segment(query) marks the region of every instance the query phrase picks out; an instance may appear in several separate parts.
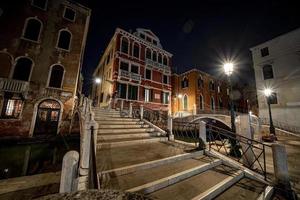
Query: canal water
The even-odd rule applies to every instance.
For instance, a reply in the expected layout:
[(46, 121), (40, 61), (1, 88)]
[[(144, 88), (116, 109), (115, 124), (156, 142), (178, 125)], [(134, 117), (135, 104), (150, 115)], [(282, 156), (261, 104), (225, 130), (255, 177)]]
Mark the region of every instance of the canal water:
[(55, 141), (30, 144), (14, 144), (0, 145), (0, 179), (4, 179), (23, 176), (38, 174), (43, 173), (60, 171), (62, 166), (62, 160), (65, 153), (71, 150), (75, 150), (79, 152), (79, 139), (61, 139)]

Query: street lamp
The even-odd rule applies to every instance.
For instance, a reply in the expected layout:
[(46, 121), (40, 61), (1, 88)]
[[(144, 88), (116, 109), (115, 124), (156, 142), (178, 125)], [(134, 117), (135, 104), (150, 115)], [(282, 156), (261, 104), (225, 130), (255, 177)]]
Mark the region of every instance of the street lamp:
[(101, 83), (101, 79), (98, 77), (96, 78), (94, 79), (96, 80), (94, 80), (97, 85), (99, 85)]
[(235, 121), (234, 107), (232, 97), (232, 90), (231, 75), (233, 72), (233, 63), (225, 63), (223, 67), (224, 67), (224, 71), (228, 78), (228, 80), (230, 88), (230, 93), (229, 95), (230, 99), (230, 103), (231, 119), (231, 126), (232, 132), (236, 132)]
[(271, 134), (275, 135), (275, 128), (273, 124), (272, 116), (271, 111), (271, 102), (273, 91), (272, 89), (268, 88), (267, 87), (264, 91), (264, 95), (266, 96), (268, 106), (269, 112), (270, 128), (269, 126), (270, 135)]

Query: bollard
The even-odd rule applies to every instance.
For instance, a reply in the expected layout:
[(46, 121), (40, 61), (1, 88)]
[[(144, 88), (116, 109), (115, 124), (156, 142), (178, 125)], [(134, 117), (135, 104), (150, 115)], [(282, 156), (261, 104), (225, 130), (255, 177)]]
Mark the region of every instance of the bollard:
[(120, 110), (122, 113), (124, 106), (124, 100), (121, 100)]
[(140, 119), (143, 120), (143, 118), (144, 110), (143, 105), (140, 105)]
[(74, 184), (77, 177), (77, 172), (79, 159), (79, 155), (77, 151), (68, 151), (63, 158), (62, 168), (61, 177), (59, 193), (69, 193), (76, 190), (76, 186)]
[(130, 102), (129, 107), (129, 117), (132, 117), (132, 104), (134, 103)]
[(174, 141), (173, 128), (173, 120), (171, 115), (168, 115), (168, 140), (170, 141)]
[(203, 150), (204, 148), (205, 150), (207, 142), (206, 131), (206, 123), (204, 121), (200, 121), (199, 124), (199, 149)]

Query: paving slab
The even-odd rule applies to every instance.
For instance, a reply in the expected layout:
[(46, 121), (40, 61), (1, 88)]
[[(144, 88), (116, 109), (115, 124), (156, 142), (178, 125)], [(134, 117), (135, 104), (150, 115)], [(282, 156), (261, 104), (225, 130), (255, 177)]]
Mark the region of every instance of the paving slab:
[(109, 189), (118, 189), (127, 190), (157, 180), (161, 179), (186, 170), (210, 162), (209, 158), (205, 156), (199, 156), (199, 157), (182, 160), (148, 169), (144, 170), (136, 171), (136, 172), (120, 176), (112, 177), (107, 176), (103, 175), (101, 182), (103, 187)]
[(253, 199), (253, 200), (257, 199), (264, 190), (266, 186), (265, 184), (259, 182), (249, 178), (244, 177), (246, 178), (243, 178), (228, 189), (215, 198), (217, 200), (226, 200), (230, 199), (241, 200), (248, 200)]
[(151, 198), (156, 199), (167, 199), (165, 200), (171, 199), (182, 200), (191, 199), (204, 192), (215, 185), (222, 181), (228, 177), (233, 175), (238, 170), (225, 166), (226, 165), (221, 165), (206, 171), (202, 173), (180, 182), (152, 193), (148, 196)]
[(176, 147), (164, 142), (155, 142), (151, 143), (146, 143), (127, 146), (119, 147), (98, 149), (96, 154), (97, 160), (97, 172), (128, 166), (145, 162), (156, 160), (189, 152), (190, 149), (185, 149)]

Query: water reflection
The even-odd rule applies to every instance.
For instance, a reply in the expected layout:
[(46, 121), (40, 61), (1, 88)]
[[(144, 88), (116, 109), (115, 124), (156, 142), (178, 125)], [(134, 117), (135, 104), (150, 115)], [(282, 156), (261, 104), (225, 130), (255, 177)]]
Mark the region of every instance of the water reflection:
[(43, 173), (59, 171), (61, 170), (62, 160), (64, 155), (67, 151), (74, 150), (79, 151), (79, 140), (73, 140), (72, 141), (56, 142), (58, 141), (53, 142), (34, 144), (0, 145), (0, 179), (10, 178), (15, 177), (38, 174)]

